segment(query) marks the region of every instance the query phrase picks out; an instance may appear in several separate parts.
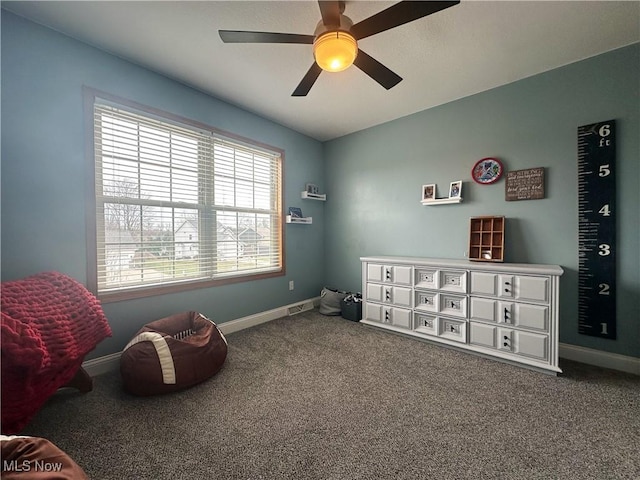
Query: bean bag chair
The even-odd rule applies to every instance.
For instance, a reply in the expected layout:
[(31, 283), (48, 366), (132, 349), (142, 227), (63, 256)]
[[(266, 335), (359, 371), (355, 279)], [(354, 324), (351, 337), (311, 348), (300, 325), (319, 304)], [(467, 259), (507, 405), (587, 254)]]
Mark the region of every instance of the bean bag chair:
[(124, 349), (120, 361), (120, 369), (125, 390), (135, 395), (146, 396), (177, 391), (196, 385), (216, 374), (223, 366), (227, 353), (227, 341), (214, 322), (197, 312), (183, 312), (149, 323), (142, 327)]
[(6, 480), (85, 480), (89, 478), (79, 465), (64, 452), (48, 440), (39, 437), (19, 436), (10, 436), (0, 435), (2, 466), (1, 479)]

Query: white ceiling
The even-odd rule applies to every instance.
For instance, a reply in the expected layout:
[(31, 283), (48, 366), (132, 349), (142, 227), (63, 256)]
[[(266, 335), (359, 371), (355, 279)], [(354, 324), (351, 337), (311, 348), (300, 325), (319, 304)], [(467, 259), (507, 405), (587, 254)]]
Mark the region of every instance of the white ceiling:
[[(527, 77), (614, 49), (640, 41), (640, 2), (584, 1), (464, 1), (459, 5), (360, 41), (359, 47), (402, 77), (403, 81), (388, 92), (354, 66), (341, 73), (322, 73), (306, 98), (290, 96), (313, 62), (312, 45), (268, 44), (222, 44), (217, 29), (263, 31), (312, 34), (321, 15), (316, 1), (208, 1), (78, 2), (56, 1), (30, 2), (1, 2), (4, 8), (73, 37), (322, 141), (334, 138)], [(356, 23), (386, 8), (396, 2), (348, 1), (344, 13)]]

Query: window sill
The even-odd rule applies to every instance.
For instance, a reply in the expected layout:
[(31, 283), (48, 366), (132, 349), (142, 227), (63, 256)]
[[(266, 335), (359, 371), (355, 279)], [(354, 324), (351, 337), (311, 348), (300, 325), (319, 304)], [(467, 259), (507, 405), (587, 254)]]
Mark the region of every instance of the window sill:
[(213, 279), (188, 281), (167, 285), (156, 285), (144, 287), (137, 287), (129, 289), (122, 289), (115, 291), (101, 292), (96, 295), (99, 300), (105, 304), (141, 298), (157, 296), (225, 285), (239, 283), (276, 277), (285, 275), (285, 268), (279, 270), (256, 274), (237, 275)]

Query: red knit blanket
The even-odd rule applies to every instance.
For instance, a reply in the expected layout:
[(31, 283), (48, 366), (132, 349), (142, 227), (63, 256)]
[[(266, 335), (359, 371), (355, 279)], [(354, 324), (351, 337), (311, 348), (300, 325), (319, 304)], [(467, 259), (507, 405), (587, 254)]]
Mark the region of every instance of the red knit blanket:
[(98, 300), (82, 285), (66, 275), (55, 272), (45, 272), (21, 280), (2, 282), (0, 294), (1, 300), (1, 363), (2, 434), (18, 433), (31, 419), (53, 393), (72, 379), (80, 367), (85, 355), (92, 350), (102, 340), (111, 335), (111, 330)]

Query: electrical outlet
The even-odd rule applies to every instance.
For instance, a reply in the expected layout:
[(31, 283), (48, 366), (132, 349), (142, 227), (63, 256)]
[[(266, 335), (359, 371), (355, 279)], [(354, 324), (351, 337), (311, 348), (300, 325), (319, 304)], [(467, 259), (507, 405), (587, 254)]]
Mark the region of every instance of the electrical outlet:
[(290, 281), (289, 282), (289, 290), (294, 290), (294, 281), (292, 280)]

